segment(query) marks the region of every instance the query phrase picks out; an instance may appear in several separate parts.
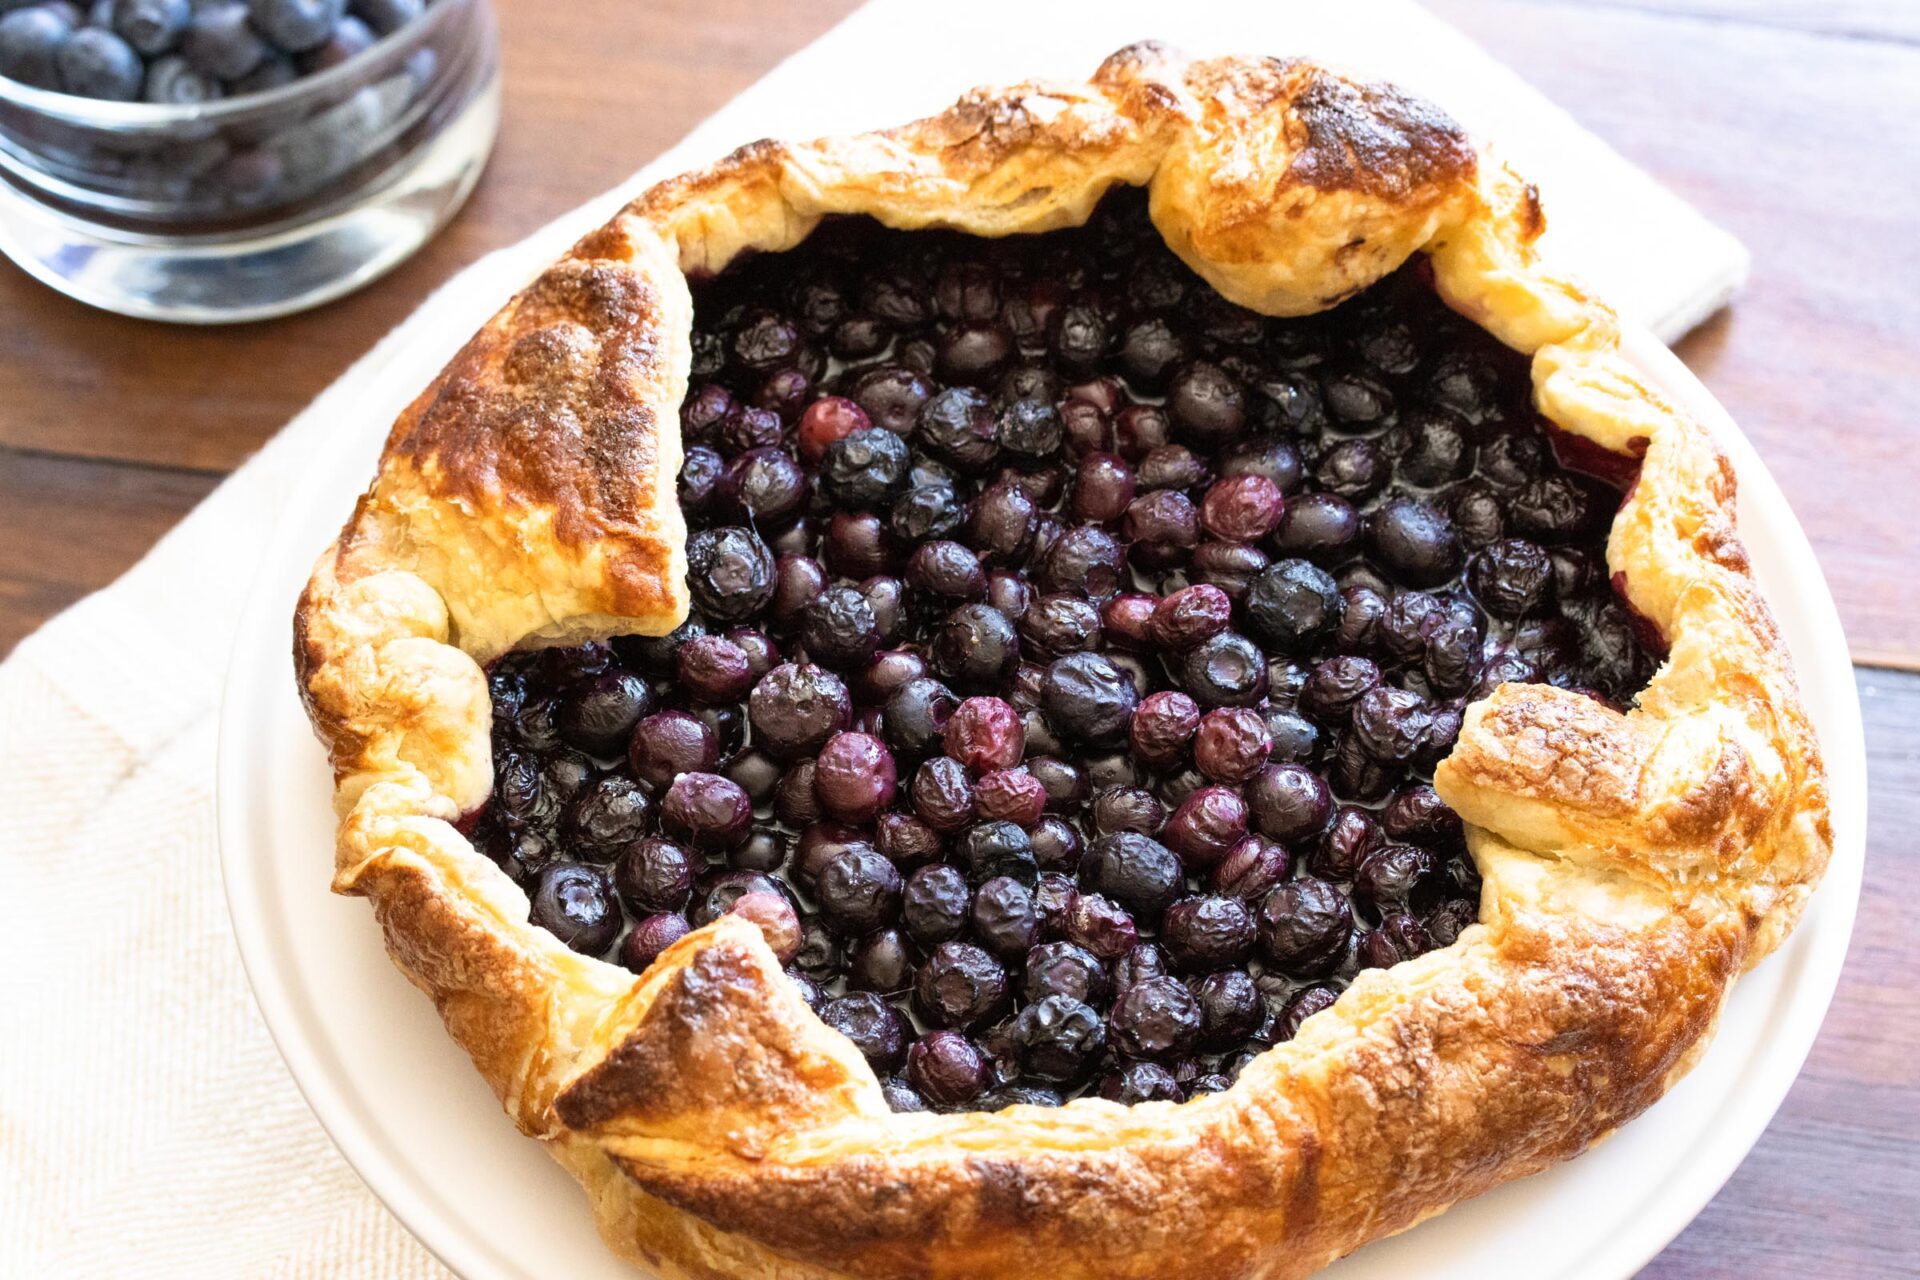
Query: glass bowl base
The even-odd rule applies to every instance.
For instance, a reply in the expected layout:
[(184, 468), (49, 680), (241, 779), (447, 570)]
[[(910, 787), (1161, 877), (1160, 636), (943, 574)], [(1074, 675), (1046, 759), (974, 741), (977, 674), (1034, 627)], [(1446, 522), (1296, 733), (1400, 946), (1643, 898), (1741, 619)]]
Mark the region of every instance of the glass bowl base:
[(500, 115), (499, 75), (496, 69), (462, 110), (400, 165), (320, 213), (242, 230), (208, 234), (162, 235), (102, 225), (53, 209), (0, 178), (0, 251), (41, 282), (88, 305), (129, 316), (178, 323), (213, 324), (261, 320), (310, 309), (364, 286), (408, 258), (454, 215), (472, 191), (492, 148)]

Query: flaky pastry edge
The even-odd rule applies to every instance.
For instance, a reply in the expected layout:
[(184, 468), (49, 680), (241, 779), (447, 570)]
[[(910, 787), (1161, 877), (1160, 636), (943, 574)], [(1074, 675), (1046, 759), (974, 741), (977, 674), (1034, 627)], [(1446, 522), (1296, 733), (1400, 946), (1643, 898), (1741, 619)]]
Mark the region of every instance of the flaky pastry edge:
[[(1534, 253), (1543, 224), (1537, 193), (1430, 105), (1304, 62), (1240, 57), (1198, 62), (1146, 43), (1115, 53), (1088, 82), (977, 90), (940, 115), (893, 130), (804, 144), (762, 142), (646, 191), (505, 306), (399, 418), (371, 487), (314, 571), (294, 623), (299, 687), (333, 764), (340, 821), (334, 888), (370, 899), (398, 968), (429, 996), (514, 1120), (582, 1181), (604, 1238), (620, 1254), (673, 1277), (1294, 1277), (1497, 1184), (1575, 1155), (1658, 1099), (1703, 1049), (1733, 979), (1784, 939), (1820, 878), (1831, 844), (1822, 760), (1782, 642), (1734, 529), (1734, 473), (1699, 427), (1645, 383), (1621, 353), (1615, 316)], [(1231, 301), (1274, 315), (1328, 308), (1424, 251), (1444, 300), (1531, 360), (1536, 408), (1559, 427), (1642, 464), (1610, 533), (1607, 560), (1627, 600), (1668, 639), (1669, 658), (1630, 712), (1548, 686), (1507, 684), (1474, 706), (1434, 785), (1464, 819), (1485, 886), (1480, 919), (1452, 947), (1370, 972), (1216, 1096), (1127, 1107), (1093, 1098), (981, 1115), (892, 1114), (859, 1052), (808, 1012), (754, 928), (730, 916), (692, 933), (641, 976), (577, 954), (528, 921), (528, 898), (453, 825), (487, 799), (491, 778), (485, 663), (515, 645), (670, 630), (686, 615), (677, 418), (690, 360), (688, 273), (715, 272), (743, 252), (791, 249), (830, 213), (995, 236), (1075, 226), (1116, 183), (1148, 187), (1150, 217), (1176, 253)]]

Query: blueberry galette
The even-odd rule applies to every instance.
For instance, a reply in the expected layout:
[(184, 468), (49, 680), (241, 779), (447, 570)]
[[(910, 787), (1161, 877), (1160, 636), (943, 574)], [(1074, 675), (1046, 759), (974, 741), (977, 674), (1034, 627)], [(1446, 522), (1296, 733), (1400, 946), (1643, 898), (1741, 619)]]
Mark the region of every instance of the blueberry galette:
[(1694, 1060), (1735, 977), (1782, 941), (1821, 875), (1830, 845), (1821, 762), (1783, 648), (1734, 531), (1731, 468), (1622, 358), (1612, 313), (1536, 261), (1537, 195), (1430, 106), (1304, 63), (1238, 57), (1193, 64), (1150, 44), (1115, 54), (1088, 83), (982, 91), (916, 125), (800, 146), (764, 142), (646, 192), (505, 306), (399, 418), (372, 486), (315, 571), (296, 618), (300, 685), (337, 773), (338, 890), (371, 898), (398, 966), (429, 995), (516, 1122), (582, 1181), (612, 1247), (672, 1276), (1294, 1277), (1496, 1184), (1574, 1155), (1654, 1101)]

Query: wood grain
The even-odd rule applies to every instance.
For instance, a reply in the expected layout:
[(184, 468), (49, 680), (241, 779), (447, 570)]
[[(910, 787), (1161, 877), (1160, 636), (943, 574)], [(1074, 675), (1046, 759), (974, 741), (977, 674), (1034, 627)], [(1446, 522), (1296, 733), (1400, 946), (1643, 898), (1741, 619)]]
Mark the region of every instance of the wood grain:
[(1920, 7), (1907, 0), (1533, 0), (1537, 3), (1591, 9), (1612, 9), (1658, 17), (1730, 22), (1852, 38), (1920, 42)]
[[(1920, 253), (1920, 7), (1905, 0), (1428, 0), (1614, 145), (1734, 231), (1755, 251), (1754, 281), (1733, 307), (1683, 343), (1679, 351), (1744, 424), (1814, 538), (1860, 660), (1920, 667), (1920, 523), (1911, 512), (1919, 449)], [(775, 0), (501, 0), (507, 110), (497, 154), (468, 208), (420, 255), (363, 293), (312, 315), (244, 329), (182, 330), (109, 317), (66, 301), (0, 262), (0, 655), (57, 608), (115, 577), (236, 465), (448, 275), (633, 172), (735, 93), (853, 8), (853, 0), (797, 5)], [(1865, 894), (1849, 964), (1822, 1038), (1769, 1132), (1714, 1203), (1645, 1272), (1651, 1277), (1920, 1277), (1920, 930), (1913, 923), (1920, 896), (1920, 676), (1873, 670), (1861, 673), (1873, 795)]]
[(220, 474), (135, 466), (48, 455), (26, 455), (0, 447), (0, 656), (5, 654), (42, 621), (90, 590), (105, 586), (123, 572), (216, 486)]

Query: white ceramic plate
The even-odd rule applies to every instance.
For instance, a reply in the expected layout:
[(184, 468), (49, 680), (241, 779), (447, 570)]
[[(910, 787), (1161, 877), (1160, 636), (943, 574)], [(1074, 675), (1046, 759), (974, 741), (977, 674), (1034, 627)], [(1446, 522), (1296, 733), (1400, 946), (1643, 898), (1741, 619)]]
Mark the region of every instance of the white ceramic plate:
[[(328, 894), (333, 828), (328, 770), (296, 696), (288, 644), (293, 604), (318, 552), (333, 536), (372, 472), (385, 424), (438, 366), (439, 351), (404, 356), (373, 376), (354, 429), (313, 460), (281, 522), (239, 631), (222, 716), (218, 788), (222, 858), (234, 927), (259, 1004), (296, 1081), (341, 1150), (378, 1195), (433, 1252), (467, 1280), (631, 1280), (633, 1274), (601, 1246), (581, 1191), (533, 1142), (519, 1136), (424, 999), (390, 966), (368, 906)], [(1835, 607), (1804, 535), (1752, 448), (1700, 383), (1653, 338), (1633, 335), (1628, 351), (1652, 380), (1707, 425), (1740, 472), (1740, 525), (1756, 571), (1790, 643), (1830, 767), (1836, 851), (1824, 885), (1790, 942), (1738, 985), (1711, 1049), (1690, 1077), (1645, 1115), (1583, 1158), (1496, 1191), (1339, 1263), (1327, 1274), (1350, 1280), (1421, 1275), (1433, 1280), (1527, 1273), (1541, 1280), (1612, 1280), (1630, 1275), (1677, 1234), (1719, 1189), (1767, 1126), (1816, 1036), (1842, 966), (1858, 897), (1864, 848), (1865, 752), (1853, 677)]]

